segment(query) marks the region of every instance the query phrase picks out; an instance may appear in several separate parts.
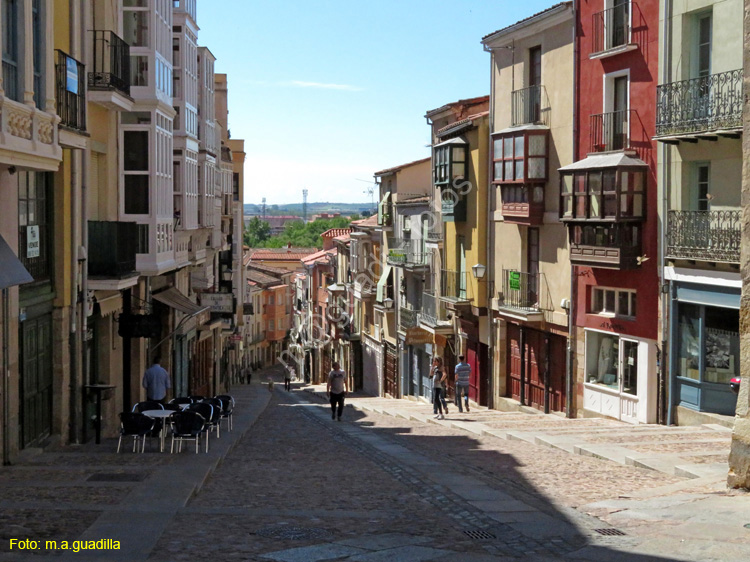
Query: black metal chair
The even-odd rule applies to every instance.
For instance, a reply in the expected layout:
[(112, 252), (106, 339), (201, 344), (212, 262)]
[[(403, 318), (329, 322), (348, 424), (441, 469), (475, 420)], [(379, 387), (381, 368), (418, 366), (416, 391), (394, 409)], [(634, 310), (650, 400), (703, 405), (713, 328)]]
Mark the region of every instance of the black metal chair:
[[(164, 408), (161, 402), (150, 400), (146, 400), (135, 404), (132, 411), (142, 413), (148, 410), (163, 410)], [(158, 436), (162, 430), (163, 426), (163, 423), (161, 419), (156, 419), (154, 425), (154, 426), (149, 436), (151, 437)]]
[(151, 400), (147, 400), (145, 401), (139, 402), (134, 405), (132, 411), (141, 413), (147, 410), (155, 410), (164, 409), (162, 403), (157, 401)]
[(182, 408), (178, 404), (169, 402), (170, 403), (163, 405), (163, 409), (165, 410), (176, 411), (182, 411)]
[(205, 397), (201, 395), (190, 395), (189, 397), (192, 401), (194, 403), (200, 402), (200, 401), (205, 399)]
[[(196, 455), (199, 451), (200, 443), (200, 435), (205, 430), (206, 424), (205, 418), (196, 411), (187, 410), (173, 413), (170, 418), (172, 437), (170, 452), (174, 453), (175, 440), (178, 442), (178, 452), (181, 452), (183, 441), (195, 441), (196, 447)], [(206, 440), (206, 454), (208, 451), (208, 440)]]
[(121, 452), (120, 451), (123, 436), (133, 436), (133, 452), (136, 452), (136, 446), (139, 439), (142, 441), (141, 450), (142, 454), (145, 450), (145, 442), (148, 435), (154, 428), (154, 420), (143, 414), (138, 412), (123, 412), (119, 414), (120, 420), (120, 433), (118, 442), (117, 453)]
[(184, 396), (186, 397), (176, 397), (172, 399), (169, 403), (172, 404), (186, 404), (188, 405), (193, 403), (193, 401), (190, 397)]
[(203, 402), (200, 402), (189, 405), (186, 411), (191, 411), (200, 414), (204, 420), (204, 426), (201, 430), (206, 433), (206, 452), (208, 452), (209, 440), (209, 435), (211, 427), (211, 420), (213, 416), (213, 407), (211, 404)]
[(206, 398), (201, 402), (210, 404), (213, 408), (212, 416), (209, 422), (210, 428), (216, 430), (217, 438), (220, 438), (220, 430), (221, 414), (223, 407), (222, 403), (219, 399), (213, 398)]
[(231, 395), (217, 395), (215, 398), (221, 401), (222, 406), (221, 419), (227, 420), (227, 424), (230, 432), (233, 428), (233, 418), (232, 418), (235, 401)]

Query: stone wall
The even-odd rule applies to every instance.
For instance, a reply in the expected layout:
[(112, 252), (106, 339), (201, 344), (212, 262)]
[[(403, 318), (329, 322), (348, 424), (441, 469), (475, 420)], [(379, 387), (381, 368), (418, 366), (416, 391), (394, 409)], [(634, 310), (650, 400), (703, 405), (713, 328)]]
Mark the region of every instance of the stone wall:
[(746, 158), (750, 150), (750, 103), (748, 103), (748, 94), (750, 90), (750, 58), (748, 54), (750, 47), (750, 0), (745, 0), (743, 41), (744, 65), (744, 83), (745, 95), (743, 117), (744, 121), (743, 142), (742, 220), (742, 238), (741, 269), (743, 281), (740, 315), (741, 355), (741, 374), (743, 381), (737, 403), (736, 416), (729, 462), (728, 486), (750, 488), (750, 159)]

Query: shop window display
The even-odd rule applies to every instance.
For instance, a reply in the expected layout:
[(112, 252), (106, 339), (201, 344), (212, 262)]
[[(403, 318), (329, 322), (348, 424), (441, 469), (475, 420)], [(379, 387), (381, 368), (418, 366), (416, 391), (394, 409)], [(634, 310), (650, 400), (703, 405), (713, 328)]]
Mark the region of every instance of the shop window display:
[(680, 341), (678, 367), (679, 376), (702, 382), (721, 384), (727, 384), (731, 378), (739, 374), (739, 311), (688, 304), (680, 304), (678, 332)]
[(589, 332), (586, 339), (587, 351), (587, 363), (586, 382), (603, 386), (615, 391), (633, 395), (637, 395), (638, 348), (638, 342), (622, 339), (617, 336), (595, 332)]

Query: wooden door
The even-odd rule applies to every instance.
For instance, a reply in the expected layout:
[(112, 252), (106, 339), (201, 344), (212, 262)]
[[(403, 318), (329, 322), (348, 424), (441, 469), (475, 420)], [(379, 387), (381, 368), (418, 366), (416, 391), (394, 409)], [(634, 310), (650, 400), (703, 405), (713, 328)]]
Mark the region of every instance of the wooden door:
[(20, 385), (21, 407), (20, 448), (25, 448), (38, 443), (51, 434), (52, 408), (52, 358), (51, 315), (46, 315), (41, 317), (24, 321), (21, 326), (21, 376)]
[[(523, 360), (525, 364), (525, 378), (524, 391), (526, 403), (540, 410), (544, 410), (545, 390), (545, 375), (549, 376), (549, 406), (551, 411), (565, 411), (565, 376), (567, 343), (564, 337), (526, 328), (524, 328), (524, 347)], [(507, 374), (508, 382), (506, 395), (520, 401), (522, 354), (520, 344), (520, 326), (509, 323), (507, 331), (507, 355), (508, 359)]]
[(548, 361), (549, 375), (550, 397), (550, 411), (564, 412), (566, 405), (566, 386), (567, 344), (566, 338), (558, 335), (549, 334), (549, 348)]
[(397, 370), (397, 356), (395, 346), (388, 343), (386, 343), (385, 365), (384, 374), (384, 392), (395, 398), (399, 396), (398, 391)]
[(469, 398), (480, 404), (480, 398), (481, 394), (480, 389), (480, 382), (481, 378), (480, 369), (481, 363), (478, 342), (470, 341), (467, 342), (466, 356), (465, 358), (471, 369), (469, 388)]

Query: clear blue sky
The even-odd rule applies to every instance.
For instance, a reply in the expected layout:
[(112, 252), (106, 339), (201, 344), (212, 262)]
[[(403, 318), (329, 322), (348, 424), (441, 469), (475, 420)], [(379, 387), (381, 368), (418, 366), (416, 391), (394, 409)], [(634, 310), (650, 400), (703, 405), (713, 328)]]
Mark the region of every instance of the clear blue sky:
[(208, 47), (217, 58), (216, 71), (229, 74), (229, 125), (233, 138), (244, 138), (247, 157), (245, 172), (245, 203), (259, 203), (264, 195), (270, 204), (301, 202), (303, 188), (309, 189), (309, 201), (368, 202), (367, 183), (358, 180), (371, 180), (375, 171), (429, 156), (429, 129), (423, 116), (427, 111), (459, 99), (489, 94), (490, 62), (480, 43), (481, 37), (555, 4), (555, 0), (452, 0), (380, 0), (365, 2), (358, 0), (198, 0), (199, 43)]

